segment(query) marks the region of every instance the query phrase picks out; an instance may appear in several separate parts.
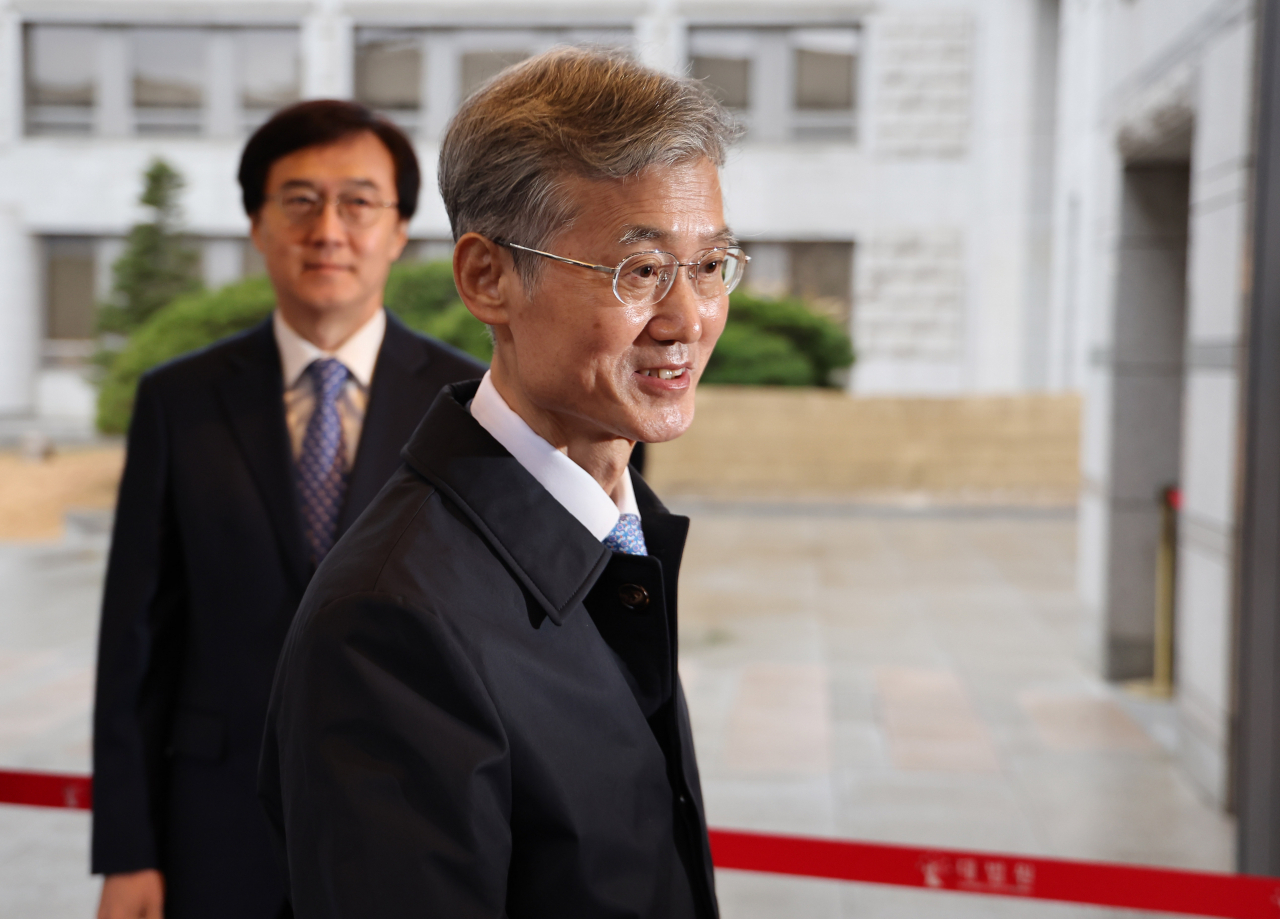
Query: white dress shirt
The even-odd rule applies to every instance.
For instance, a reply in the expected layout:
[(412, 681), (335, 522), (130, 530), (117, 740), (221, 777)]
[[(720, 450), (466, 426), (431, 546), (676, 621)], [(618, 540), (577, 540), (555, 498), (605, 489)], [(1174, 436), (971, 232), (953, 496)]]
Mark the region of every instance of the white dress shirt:
[(331, 357), (340, 361), (350, 373), (339, 396), (337, 406), (343, 429), (346, 472), (354, 465), (368, 401), (369, 388), (386, 328), (386, 314), (381, 308), (333, 353), (323, 351), (291, 328), (277, 309), (273, 315), (273, 330), (280, 356), (284, 383), (284, 408), (293, 457), (298, 458), (307, 427), (315, 408), (316, 396), (313, 378), (304, 371), (317, 359)]
[(471, 414), (545, 489), (599, 540), (603, 540), (615, 527), (622, 513), (639, 514), (629, 468), (621, 479), (621, 492), (617, 504), (595, 479), (566, 455), (532, 430), (526, 422), (512, 410), (492, 383), (490, 373), (486, 372), (470, 405)]

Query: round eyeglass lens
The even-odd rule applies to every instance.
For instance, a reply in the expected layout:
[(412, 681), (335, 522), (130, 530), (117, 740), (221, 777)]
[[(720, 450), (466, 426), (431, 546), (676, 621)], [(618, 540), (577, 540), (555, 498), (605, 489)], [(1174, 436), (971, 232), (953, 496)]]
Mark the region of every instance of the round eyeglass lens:
[(734, 248), (719, 248), (707, 251), (699, 261), (695, 275), (700, 295), (708, 298), (730, 293), (741, 280), (745, 259), (741, 250)]
[(629, 257), (618, 267), (615, 277), (615, 292), (619, 300), (628, 305), (640, 305), (661, 300), (669, 290), (674, 279), (677, 263), (674, 257), (666, 253), (656, 252), (643, 252)]

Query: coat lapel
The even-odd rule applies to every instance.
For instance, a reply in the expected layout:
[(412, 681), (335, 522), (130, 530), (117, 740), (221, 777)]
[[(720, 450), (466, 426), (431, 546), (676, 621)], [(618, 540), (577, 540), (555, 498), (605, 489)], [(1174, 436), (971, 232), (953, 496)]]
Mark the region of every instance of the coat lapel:
[(417, 337), (389, 312), (386, 330), (376, 363), (355, 462), (348, 481), (347, 493), (338, 526), (338, 536), (344, 533), (370, 503), (400, 464), (400, 453), (436, 396), (421, 379), (431, 359)]
[(402, 453), (406, 461), (461, 510), (555, 624), (560, 626), (570, 611), (583, 600), (613, 554), (580, 523), (471, 416), (465, 406), (475, 394), (480, 381), (451, 384), (440, 393)]
[(243, 348), (231, 358), (229, 372), (219, 379), (220, 394), (227, 412), (229, 424), (275, 530), (287, 567), (301, 588), (305, 589), (311, 575), (311, 567), (303, 536), (292, 466), (292, 459), (284, 413), (282, 372), (270, 318), (245, 335)]

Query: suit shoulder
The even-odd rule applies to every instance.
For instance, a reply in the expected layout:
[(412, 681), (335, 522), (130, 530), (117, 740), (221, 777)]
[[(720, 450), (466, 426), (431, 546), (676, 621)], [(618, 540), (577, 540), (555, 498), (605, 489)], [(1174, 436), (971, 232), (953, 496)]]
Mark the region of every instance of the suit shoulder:
[(238, 360), (254, 360), (275, 352), (266, 349), (274, 346), (269, 319), (203, 347), (180, 355), (150, 369), (142, 377), (142, 382), (164, 389), (174, 386), (184, 387), (210, 379), (224, 372), (229, 363)]
[(392, 314), (388, 313), (388, 329), (396, 328), (428, 364), (429, 370), (447, 377), (450, 382), (481, 377), (487, 369), (487, 365), (465, 352), (440, 340), (410, 328)]

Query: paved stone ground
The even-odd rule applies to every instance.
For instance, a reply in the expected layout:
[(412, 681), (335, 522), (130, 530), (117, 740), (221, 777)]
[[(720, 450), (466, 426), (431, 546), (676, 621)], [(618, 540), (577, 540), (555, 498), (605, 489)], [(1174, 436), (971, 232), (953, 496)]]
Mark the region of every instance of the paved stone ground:
[[(1100, 680), (1088, 659), (1088, 624), (1073, 596), (1074, 519), (1059, 511), (909, 511), (846, 506), (687, 504), (678, 507), (694, 518), (682, 581), (682, 669), (690, 703), (710, 821), (713, 825), (888, 842), (1230, 870), (1231, 823), (1204, 803), (1173, 764), (1169, 713), (1163, 706), (1133, 701)], [(1018, 917), (1022, 919), (1150, 915), (963, 895), (721, 872), (717, 885), (726, 919), (778, 917)]]
[[(1072, 593), (1074, 521), (1057, 512), (899, 511), (844, 505), (760, 505), (685, 502), (676, 506), (695, 518), (682, 577), (682, 663), (713, 825), (908, 843), (1221, 869), (1231, 865), (1231, 823), (1203, 803), (1172, 763), (1169, 714), (1161, 706), (1133, 701), (1098, 679), (1087, 658), (1087, 627)], [(0, 766), (87, 771), (91, 676), (105, 538), (81, 526), (61, 542), (0, 543)], [(1132, 913), (721, 871), (718, 884), (725, 919), (780, 917), (1098, 919)], [(79, 919), (93, 915), (98, 883), (86, 876), (89, 819), (82, 814), (0, 806), (0, 916)]]

